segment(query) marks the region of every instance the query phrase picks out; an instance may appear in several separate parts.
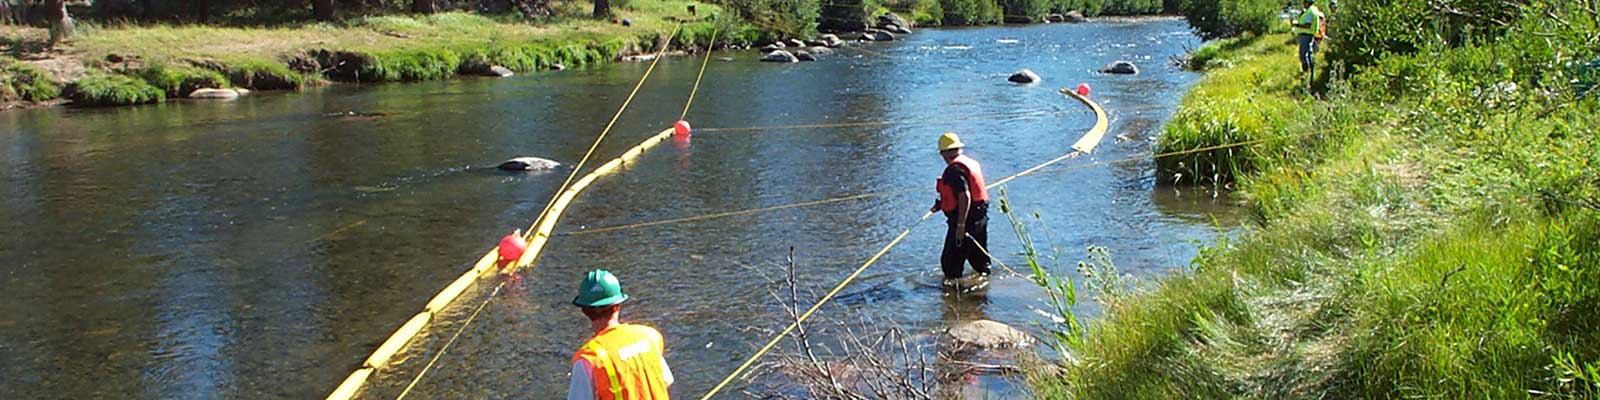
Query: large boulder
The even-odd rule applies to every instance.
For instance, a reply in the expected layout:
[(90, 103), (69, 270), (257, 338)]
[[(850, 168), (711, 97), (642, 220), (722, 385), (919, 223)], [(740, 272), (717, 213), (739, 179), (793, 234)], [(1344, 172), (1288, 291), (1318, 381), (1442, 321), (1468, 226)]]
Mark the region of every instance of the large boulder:
[(895, 35), (891, 32), (879, 30), (873, 32), (875, 42), (876, 41), (892, 41), (896, 40)]
[(765, 53), (769, 53), (773, 51), (780, 50), (786, 48), (787, 46), (784, 42), (778, 41), (780, 42), (775, 42), (762, 47), (760, 50)]
[(877, 36), (875, 35), (875, 31), (869, 31), (861, 33), (857, 40), (862, 41), (875, 41)]
[(1073, 23), (1080, 23), (1085, 22), (1088, 20), (1081, 11), (1074, 10), (1067, 13), (1063, 16), (1064, 22)]
[(989, 349), (996, 348), (1012, 348), (1023, 347), (1031, 343), (1032, 339), (1027, 333), (1002, 323), (989, 320), (978, 320), (956, 324), (947, 333), (951, 341), (958, 345)]
[(835, 48), (840, 47), (844, 45), (844, 41), (840, 39), (837, 35), (831, 34), (826, 34), (819, 36), (818, 41), (821, 43), (820, 46)]
[(799, 50), (794, 53), (794, 57), (799, 61), (817, 61), (816, 57), (812, 54), (804, 50)]
[(799, 62), (799, 59), (793, 54), (784, 50), (775, 50), (768, 53), (761, 58), (760, 61), (765, 62), (773, 62), (792, 63)]
[(538, 171), (554, 169), (560, 166), (560, 163), (552, 160), (535, 157), (518, 157), (505, 161), (497, 166), (498, 169), (508, 171)]
[(914, 26), (912, 22), (894, 13), (888, 13), (878, 17), (877, 22), (880, 27), (891, 25), (907, 28)]
[(790, 47), (799, 48), (803, 48), (807, 46), (805, 42), (800, 39), (791, 39), (785, 43)]
[(883, 26), (882, 30), (896, 34), (910, 34), (913, 32), (909, 29), (899, 25), (889, 24)]
[(510, 77), (514, 75), (514, 72), (505, 67), (501, 66), (491, 66), (488, 70), (484, 75), (494, 77)]
[(1065, 22), (1065, 16), (1057, 13), (1052, 13), (1054, 14), (1049, 14), (1046, 18), (1046, 22), (1055, 22), (1053, 23)]
[(1029, 84), (1041, 82), (1043, 80), (1039, 75), (1032, 71), (1027, 69), (1023, 69), (1015, 73), (1008, 77), (1008, 81), (1015, 83), (1025, 84)]
[(222, 100), (230, 100), (238, 98), (241, 93), (234, 89), (201, 88), (189, 93), (187, 97), (193, 99)]
[(1100, 72), (1110, 74), (1139, 74), (1139, 69), (1135, 64), (1129, 61), (1123, 61), (1119, 60), (1107, 65), (1102, 68)]

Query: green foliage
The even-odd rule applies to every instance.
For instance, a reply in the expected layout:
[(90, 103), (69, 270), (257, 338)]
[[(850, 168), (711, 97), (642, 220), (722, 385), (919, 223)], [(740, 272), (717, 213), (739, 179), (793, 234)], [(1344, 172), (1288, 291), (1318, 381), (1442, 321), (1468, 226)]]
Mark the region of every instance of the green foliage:
[(1491, 40), (1500, 36), (1518, 17), (1519, 10), (1527, 1), (1473, 0), (1348, 0), (1338, 8), (1337, 22), (1329, 25), (1329, 35), (1339, 39), (1333, 42), (1330, 59), (1352, 66), (1369, 65), (1390, 54), (1413, 54), (1428, 47), (1439, 45), (1451, 47), (1475, 41)]
[(307, 77), (288, 68), (284, 63), (264, 60), (240, 58), (224, 61), (222, 65), (212, 69), (225, 74), (233, 86), (257, 90), (298, 90), (306, 84)]
[(1207, 40), (1221, 38), (1233, 37), (1249, 33), (1269, 33), (1278, 22), (1279, 14), (1283, 8), (1283, 2), (1278, 0), (1183, 0), (1178, 5), (1180, 13), (1184, 15), (1190, 25), (1198, 35)]
[[(1076, 289), (1070, 277), (1063, 277), (1052, 272), (1061, 270), (1060, 261), (1063, 249), (1053, 246), (1048, 247), (1048, 253), (1041, 253), (1026, 220), (1018, 216), (1010, 201), (1006, 189), (1001, 187), (999, 201), (1001, 212), (1006, 215), (1023, 249), (1022, 255), (1028, 267), (1030, 281), (1044, 290), (1047, 296), (1045, 303), (1053, 320), (1041, 326), (1051, 339), (1049, 343), (1057, 353), (1070, 358), (1072, 353), (1082, 346), (1083, 330), (1073, 309), (1077, 302)], [(1035, 212), (1032, 216), (1034, 222), (1041, 222), (1041, 215)]]
[(418, 81), (443, 79), (453, 76), (461, 62), (461, 56), (449, 49), (414, 49), (388, 52), (369, 53), (371, 61), (363, 66), (360, 75), (363, 79), (374, 81)]
[(221, 73), (216, 71), (194, 67), (156, 64), (139, 71), (135, 74), (152, 85), (162, 89), (170, 96), (182, 97), (200, 88), (222, 88), (228, 86), (229, 80)]
[[(1232, 128), (1178, 134), (1232, 139), (1255, 121), (1288, 134), (1315, 134), (1322, 139), (1255, 155), (1248, 171), (1233, 177), (1261, 224), (1202, 250), (1190, 270), (1164, 279), (1148, 291), (1122, 300), (1091, 325), (1079, 358), (1059, 375), (1029, 375), (1035, 391), (1047, 397), (1100, 398), (1522, 398), (1534, 393), (1559, 398), (1591, 398), (1600, 392), (1600, 323), (1592, 311), (1600, 307), (1600, 136), (1600, 103), (1581, 88), (1585, 64), (1600, 56), (1590, 43), (1600, 30), (1593, 15), (1555, 1), (1536, 1), (1494, 41), (1428, 44), (1415, 54), (1386, 53), (1345, 81), (1334, 81), (1322, 101), (1304, 101), (1297, 85), (1273, 85), (1276, 80), (1298, 80), (1298, 69), (1278, 68), (1293, 47), (1271, 35), (1254, 44), (1216, 43), (1207, 77), (1191, 95), (1220, 105), (1204, 114), (1232, 119)], [(1448, 37), (1450, 27), (1438, 25), (1423, 34)], [(1174, 126), (1200, 119), (1181, 110)], [(1293, 99), (1293, 107), (1275, 107), (1283, 99)], [(1169, 127), (1168, 135), (1190, 128)]]
[(65, 91), (66, 97), (72, 100), (75, 106), (118, 106), (160, 102), (166, 100), (164, 91), (139, 79), (119, 74), (92, 74), (72, 83)]
[(943, 12), (942, 22), (947, 26), (982, 25), (1000, 23), (1002, 16), (1002, 10), (994, 0), (940, 0), (941, 8)]
[(1029, 23), (1042, 21), (1046, 15), (1050, 10), (1051, 0), (998, 0), (1004, 14), (1003, 20), (1008, 23)]
[[(1297, 89), (1303, 85), (1294, 48), (1283, 44), (1287, 36), (1265, 36), (1214, 42), (1205, 46), (1198, 52), (1207, 65), (1235, 64), (1239, 66), (1213, 70), (1186, 95), (1159, 140), (1156, 152), (1165, 153), (1263, 140), (1288, 135), (1290, 127), (1312, 115), (1306, 108), (1313, 106)], [(1160, 174), (1174, 182), (1224, 184), (1234, 181), (1234, 177), (1258, 170), (1264, 159), (1279, 157), (1308, 143), (1292, 140), (1273, 140), (1259, 145), (1218, 149), (1157, 159)]]
[(785, 38), (797, 38), (810, 37), (815, 35), (820, 12), (824, 6), (817, 0), (726, 0), (720, 4), (763, 31)]
[(37, 102), (51, 100), (60, 96), (61, 89), (54, 81), (47, 72), (8, 58), (0, 58), (0, 101), (13, 101), (17, 100)]

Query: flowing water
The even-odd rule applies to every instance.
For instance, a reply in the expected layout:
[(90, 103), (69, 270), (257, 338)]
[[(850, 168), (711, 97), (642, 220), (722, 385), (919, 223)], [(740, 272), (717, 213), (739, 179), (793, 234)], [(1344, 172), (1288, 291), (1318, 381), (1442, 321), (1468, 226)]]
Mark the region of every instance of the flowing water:
[[(541, 173), (504, 173), (488, 168), (504, 158), (531, 155), (574, 164), (644, 71), (641, 63), (513, 77), (379, 86), (338, 85), (302, 93), (262, 93), (231, 102), (183, 102), (113, 109), (47, 109), (0, 113), (0, 381), (0, 398), (318, 398), (332, 389), (399, 325), (508, 231), (529, 225), (570, 169)], [(721, 53), (735, 61), (712, 61), (688, 119), (704, 128), (859, 123), (844, 127), (701, 131), (688, 143), (661, 146), (592, 186), (570, 208), (539, 265), (507, 286), (411, 394), (416, 398), (555, 398), (565, 393), (570, 353), (590, 335), (584, 318), (569, 303), (585, 270), (603, 267), (617, 273), (632, 297), (623, 319), (655, 326), (665, 333), (679, 398), (701, 395), (782, 325), (782, 309), (770, 294), (793, 246), (802, 290), (821, 291), (839, 281), (928, 208), (941, 162), (933, 148), (939, 132), (960, 132), (993, 181), (1059, 155), (1093, 124), (1093, 115), (1055, 90), (1088, 81), (1114, 121), (1100, 151), (1012, 182), (1006, 190), (1019, 211), (1040, 214), (1037, 240), (1064, 250), (1060, 272), (1071, 276), (1087, 245), (1107, 246), (1124, 273), (1154, 277), (1184, 266), (1198, 245), (1235, 221), (1229, 206), (1205, 193), (1180, 193), (1157, 185), (1149, 160), (1084, 169), (1086, 164), (1150, 153), (1152, 138), (1196, 76), (1165, 65), (1197, 42), (1180, 20), (1144, 20), (921, 31), (907, 40), (840, 52), (819, 62), (784, 65), (754, 63), (754, 52)], [(937, 287), (937, 251), (944, 230), (935, 216), (822, 309), (823, 315), (864, 316), (923, 334), (963, 319), (989, 318), (1026, 328), (1039, 318), (1041, 291), (1022, 278), (996, 276), (983, 296), (951, 296)], [(598, 152), (600, 163), (675, 121), (700, 65), (696, 58), (664, 60)], [(486, 296), (486, 280), (454, 305), (388, 369), (375, 374), (366, 398), (392, 398)], [(918, 193), (695, 222), (586, 234), (585, 229), (909, 188)], [(996, 206), (991, 212), (991, 246), (1004, 262), (1018, 264), (1020, 245)], [(1138, 76), (1101, 76), (1092, 70), (1118, 58), (1141, 63)], [(1006, 75), (1026, 67), (1045, 77), (1041, 85), (1009, 85)], [(343, 111), (383, 113), (379, 116), (325, 117)], [(1092, 316), (1096, 308), (1086, 300), (1079, 311)], [(757, 378), (756, 390), (779, 378)]]

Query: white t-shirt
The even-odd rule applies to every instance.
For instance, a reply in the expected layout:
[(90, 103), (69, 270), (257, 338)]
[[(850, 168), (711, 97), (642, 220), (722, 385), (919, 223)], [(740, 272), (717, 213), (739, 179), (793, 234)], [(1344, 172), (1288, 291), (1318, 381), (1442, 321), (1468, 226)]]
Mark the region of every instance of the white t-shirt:
[[(580, 359), (573, 362), (567, 400), (595, 400), (594, 387), (594, 379), (591, 373), (593, 369), (588, 360)], [(674, 378), (666, 360), (662, 358), (661, 368), (665, 384), (670, 387), (674, 382)]]

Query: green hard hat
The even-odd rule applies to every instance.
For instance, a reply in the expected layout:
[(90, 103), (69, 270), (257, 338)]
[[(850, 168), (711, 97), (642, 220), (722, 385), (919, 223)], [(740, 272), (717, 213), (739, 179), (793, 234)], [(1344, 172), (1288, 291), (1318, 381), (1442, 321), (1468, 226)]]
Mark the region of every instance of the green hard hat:
[(627, 294), (623, 293), (618, 279), (610, 272), (602, 269), (598, 269), (589, 272), (581, 284), (578, 296), (574, 299), (573, 304), (578, 306), (593, 307), (607, 306), (620, 303), (628, 299)]

